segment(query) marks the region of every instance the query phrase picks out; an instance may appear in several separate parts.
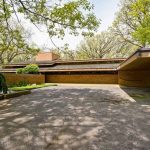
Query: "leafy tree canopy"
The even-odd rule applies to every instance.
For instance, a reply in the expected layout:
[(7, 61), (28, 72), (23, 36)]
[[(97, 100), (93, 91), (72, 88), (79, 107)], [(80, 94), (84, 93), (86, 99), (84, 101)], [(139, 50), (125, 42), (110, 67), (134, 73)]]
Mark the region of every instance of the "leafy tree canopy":
[(90, 4), (88, 0), (73, 0), (69, 1), (69, 0), (64, 1), (60, 0), (0, 0), (0, 18), (1, 18), (5, 19), (7, 23), (7, 27), (9, 27), (8, 21), (8, 17), (9, 19), (13, 13), (17, 16), (18, 12), (19, 13), (23, 14), (25, 18), (30, 20), (33, 24), (42, 24), (46, 25), (47, 29), (48, 32), (51, 37), (53, 36), (62, 37), (65, 35), (65, 29), (69, 29), (67, 30), (72, 34), (77, 35), (79, 34), (81, 29), (82, 29), (82, 34), (85, 35), (91, 35), (93, 30), (94, 32), (98, 27), (100, 22), (99, 21), (95, 16), (92, 11), (94, 6)]
[(39, 49), (34, 46), (33, 44), (31, 45), (29, 45), (26, 39), (30, 37), (30, 34), (22, 27), (18, 25), (11, 21), (8, 22), (11, 23), (11, 30), (8, 30), (5, 22), (1, 22), (0, 27), (0, 64), (10, 63), (18, 60), (23, 61), (29, 60), (29, 59), (35, 55), (36, 55), (39, 50)]
[(120, 5), (121, 7), (113, 24), (114, 33), (117, 35), (118, 35), (124, 39), (124, 41), (128, 42), (135, 45), (139, 47), (149, 46), (150, 44), (150, 22), (150, 0), (122, 0)]
[(138, 25), (137, 26), (136, 30), (133, 32), (132, 33), (133, 38), (137, 40), (144, 46), (150, 44), (150, 0), (138, 0), (133, 3), (132, 3), (130, 7), (131, 7), (131, 11), (129, 12), (129, 16), (133, 16), (131, 17), (138, 22), (138, 20), (140, 20)]
[(137, 49), (137, 46), (134, 45), (129, 43), (130, 42), (125, 42), (120, 36), (116, 36), (112, 31), (110, 28), (108, 31), (102, 32), (92, 37), (87, 37), (78, 45), (76, 53), (76, 57), (79, 59), (84, 59), (107, 58), (118, 58), (127, 57)]

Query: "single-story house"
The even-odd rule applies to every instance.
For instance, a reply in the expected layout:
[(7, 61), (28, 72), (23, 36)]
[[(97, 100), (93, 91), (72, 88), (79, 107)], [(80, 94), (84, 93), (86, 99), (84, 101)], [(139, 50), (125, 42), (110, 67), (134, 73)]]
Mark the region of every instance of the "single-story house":
[(60, 60), (58, 55), (55, 54), (50, 52), (44, 52), (40, 53), (36, 56), (36, 60), (32, 62), (24, 62), (16, 64), (11, 64), (5, 65), (3, 69), (0, 70), (0, 72), (4, 73), (5, 74), (14, 74), (16, 73), (16, 69), (25, 67), (26, 65), (31, 64), (36, 64), (39, 66), (40, 70), (40, 74), (44, 75), (46, 84), (47, 83), (76, 83), (99, 84), (118, 84), (129, 86), (140, 86), (149, 87), (150, 85), (150, 49), (148, 48), (141, 48), (136, 51), (133, 55), (126, 59), (122, 58), (120, 59), (116, 58), (112, 59), (100, 59), (78, 60), (74, 60), (70, 61)]

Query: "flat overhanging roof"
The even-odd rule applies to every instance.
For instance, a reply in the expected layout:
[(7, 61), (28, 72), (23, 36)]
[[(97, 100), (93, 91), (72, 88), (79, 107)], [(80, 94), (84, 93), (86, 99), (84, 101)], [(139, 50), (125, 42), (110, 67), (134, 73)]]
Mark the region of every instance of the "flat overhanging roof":
[[(103, 69), (99, 68), (91, 68), (87, 69), (89, 68), (86, 68), (82, 69), (40, 69), (39, 73), (40, 71), (40, 73), (44, 73), (48, 72), (46, 73), (55, 72), (102, 72), (100, 71), (105, 72), (116, 72), (117, 70), (116, 69), (108, 68), (101, 68)], [(16, 69), (2, 69), (4, 70), (0, 70), (1, 73), (16, 73)]]
[(140, 49), (139, 49), (132, 55), (127, 59), (119, 65), (118, 70), (149, 70), (150, 68), (150, 48), (142, 48)]
[[(96, 60), (84, 60), (78, 61), (80, 60), (72, 61), (58, 61), (51, 63), (53, 62), (48, 63), (48, 62), (43, 63), (45, 62), (36, 63), (39, 65), (40, 71), (38, 71), (42, 73), (51, 72), (87, 72), (85, 71), (92, 72), (101, 72), (99, 71), (106, 72), (104, 71), (108, 72), (108, 71), (112, 72), (117, 71), (117, 68), (121, 62), (122, 62), (126, 59), (98, 59)], [(11, 65), (6, 65), (6, 67), (0, 70), (0, 72), (7, 73), (16, 73), (17, 68), (21, 68), (25, 67), (25, 66), (25, 64), (9, 64)]]
[(64, 60), (48, 61), (34, 61), (30, 62), (32, 61), (16, 64), (8, 64), (3, 67), (7, 68), (11, 68), (24, 67), (29, 64), (36, 64), (40, 66), (38, 67), (42, 66), (46, 66), (61, 65), (69, 65), (73, 64), (71, 65), (75, 64), (73, 65), (82, 64), (94, 64), (98, 63), (102, 64), (113, 63), (120, 63), (124, 61), (126, 59), (122, 58), (114, 58), (112, 59), (97, 59), (81, 60)]
[[(41, 74), (42, 73), (44, 73), (49, 72), (47, 73), (54, 72), (90, 72), (99, 71), (97, 72), (104, 71), (116, 72), (119, 70), (150, 70), (150, 48), (142, 48), (140, 49), (139, 49), (132, 55), (129, 58), (125, 59), (104, 59), (88, 60), (62, 61), (44, 62), (38, 62), (37, 64), (39, 65)], [(17, 66), (25, 65), (26, 64), (11, 64), (9, 65), (5, 65), (9, 67), (7, 68), (1, 69), (0, 72), (5, 73), (14, 73), (16, 72)], [(16, 66), (16, 67), (12, 67), (15, 66)]]
[(118, 70), (114, 69), (107, 69), (103, 68), (105, 69), (81, 69), (83, 70), (79, 69), (71, 69), (67, 70), (63, 69), (55, 70), (43, 70), (45, 69), (39, 71), (42, 73), (49, 72), (95, 72), (95, 71), (99, 72), (103, 71), (104, 72), (114, 72)]

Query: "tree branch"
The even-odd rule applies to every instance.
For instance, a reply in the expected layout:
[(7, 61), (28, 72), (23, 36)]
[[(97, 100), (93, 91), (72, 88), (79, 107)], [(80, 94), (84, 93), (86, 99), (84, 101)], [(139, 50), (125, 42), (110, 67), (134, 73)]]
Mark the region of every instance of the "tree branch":
[(25, 6), (22, 0), (19, 0), (20, 3), (24, 10), (37, 16), (39, 16), (45, 19), (46, 20), (48, 20), (54, 23), (59, 24), (63, 26), (67, 26), (65, 27), (69, 26), (67, 27), (77, 28), (81, 28), (78, 26), (73, 26), (69, 24), (62, 23), (56, 20), (53, 20), (48, 17), (42, 15), (32, 11)]

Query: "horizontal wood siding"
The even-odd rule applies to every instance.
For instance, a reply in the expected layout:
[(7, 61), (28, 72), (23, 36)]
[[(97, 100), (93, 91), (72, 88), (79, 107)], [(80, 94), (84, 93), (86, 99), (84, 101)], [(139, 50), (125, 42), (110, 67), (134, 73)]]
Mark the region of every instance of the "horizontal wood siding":
[(23, 81), (27, 82), (29, 84), (40, 84), (45, 83), (45, 75), (40, 75), (26, 74), (17, 74), (9, 73), (5, 73), (4, 75), (6, 79), (8, 85), (17, 84)]
[(83, 75), (85, 74), (77, 75), (79, 74), (75, 75), (56, 75), (52, 74), (54, 75), (46, 75), (46, 82), (49, 83), (78, 83), (93, 84), (118, 84), (118, 75), (116, 74), (91, 74)]
[(119, 71), (118, 77), (119, 79), (119, 84), (121, 85), (133, 87), (150, 87), (150, 71), (146, 70), (133, 70), (129, 71)]

